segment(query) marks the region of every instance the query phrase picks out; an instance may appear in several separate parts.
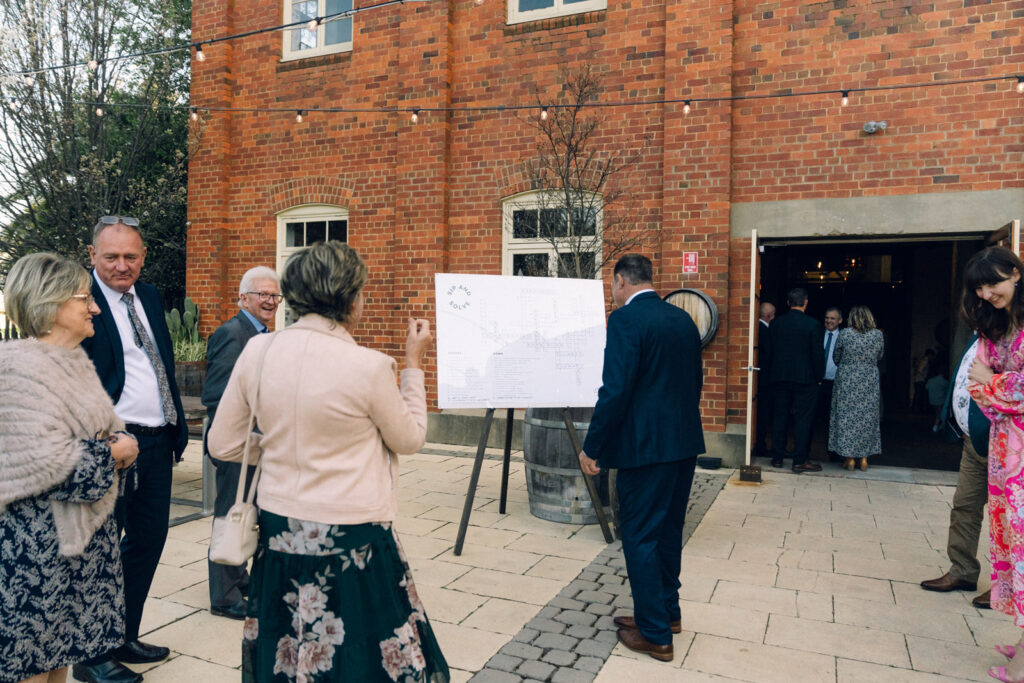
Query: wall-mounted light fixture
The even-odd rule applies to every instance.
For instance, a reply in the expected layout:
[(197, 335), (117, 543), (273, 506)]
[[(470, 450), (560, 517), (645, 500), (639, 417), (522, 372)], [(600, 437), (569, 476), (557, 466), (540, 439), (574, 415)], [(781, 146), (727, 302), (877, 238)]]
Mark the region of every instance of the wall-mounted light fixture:
[(884, 121), (870, 121), (864, 124), (862, 129), (867, 135), (872, 135), (880, 131), (885, 131), (887, 127), (887, 122), (883, 120)]

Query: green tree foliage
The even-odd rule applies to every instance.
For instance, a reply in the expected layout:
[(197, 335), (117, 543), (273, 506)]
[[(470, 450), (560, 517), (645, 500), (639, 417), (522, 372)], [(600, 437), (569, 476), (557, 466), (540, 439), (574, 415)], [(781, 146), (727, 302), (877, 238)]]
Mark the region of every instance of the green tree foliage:
[[(181, 304), (184, 294), (187, 163), (190, 143), (188, 110), (161, 108), (187, 104), (189, 89), (188, 53), (181, 51), (114, 61), (113, 56), (156, 50), (189, 41), (191, 0), (6, 0), (0, 4), (0, 74), (0, 145), (0, 276), (22, 255), (42, 250), (66, 254), (88, 265), (87, 245), (91, 242), (91, 230), (100, 215), (126, 215), (138, 218), (149, 250), (142, 278), (159, 286), (168, 306)], [(27, 80), (10, 72), (41, 69), (78, 62), (83, 66), (45, 71)], [(96, 59), (95, 70), (85, 64)]]

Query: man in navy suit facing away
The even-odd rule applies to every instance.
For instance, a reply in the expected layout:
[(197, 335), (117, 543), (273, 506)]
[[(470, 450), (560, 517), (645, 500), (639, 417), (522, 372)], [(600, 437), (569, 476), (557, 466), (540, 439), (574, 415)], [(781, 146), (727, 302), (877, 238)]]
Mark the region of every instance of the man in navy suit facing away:
[(91, 292), (102, 313), (94, 319), (95, 335), (81, 343), (96, 367), (101, 382), (115, 404), (115, 413), (126, 422), (126, 430), (138, 439), (139, 449), (134, 484), (128, 486), (116, 509), (118, 524), (124, 533), (120, 547), (125, 586), (125, 644), (106, 655), (73, 666), (74, 678), (87, 683), (136, 683), (143, 678), (121, 664), (157, 662), (170, 655), (167, 647), (146, 644), (138, 640), (143, 608), (167, 537), (173, 463), (184, 452), (189, 435), (174, 373), (173, 348), (164, 315), (162, 298), (156, 287), (137, 281), (147, 255), (137, 219), (124, 216), (103, 216), (95, 226), (89, 251), (94, 271)]
[(627, 647), (666, 662), (673, 658), (672, 634), (681, 631), (679, 596), (683, 524), (698, 454), (705, 452), (699, 404), (702, 382), (700, 335), (688, 313), (662, 300), (654, 291), (651, 260), (641, 255), (629, 253), (615, 264), (611, 294), (617, 309), (609, 316), (601, 389), (580, 458), (582, 471), (594, 476), (603, 468), (618, 468), (617, 482), (623, 550), (634, 603), (634, 616), (616, 616), (619, 640)]

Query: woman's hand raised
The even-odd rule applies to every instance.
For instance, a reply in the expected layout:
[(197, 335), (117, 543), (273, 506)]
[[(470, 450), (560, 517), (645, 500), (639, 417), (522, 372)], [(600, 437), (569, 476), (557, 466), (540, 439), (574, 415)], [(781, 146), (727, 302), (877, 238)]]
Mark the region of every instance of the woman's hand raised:
[(425, 319), (418, 319), (408, 318), (408, 334), (406, 342), (406, 368), (420, 369), (423, 355), (430, 344), (432, 340), (429, 321)]

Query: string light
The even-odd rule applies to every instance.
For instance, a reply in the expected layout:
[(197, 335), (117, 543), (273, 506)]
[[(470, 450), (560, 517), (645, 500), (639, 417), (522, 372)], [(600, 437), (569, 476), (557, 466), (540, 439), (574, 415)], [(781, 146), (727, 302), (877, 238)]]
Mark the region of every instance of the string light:
[(297, 110), (295, 119), (297, 123), (301, 123), (303, 120), (303, 111), (301, 110)]
[(27, 75), (23, 78), (25, 83), (29, 88), (33, 87), (34, 83), (34, 79), (31, 75)]
[(478, 6), (480, 6), (483, 4), (484, 0), (474, 0), (474, 4)]
[(196, 60), (203, 63), (206, 59), (205, 55), (203, 51), (202, 44), (196, 44), (196, 51), (195, 56)]
[(684, 103), (683, 111), (684, 115), (688, 115), (690, 113), (691, 109), (691, 105), (690, 100), (686, 100)]
[(96, 116), (99, 117), (103, 117), (104, 115), (104, 111), (102, 107), (97, 107), (95, 111)]
[(191, 110), (190, 117), (192, 121), (197, 121), (199, 117), (198, 115), (198, 111), (196, 107), (191, 107)]
[(1024, 76), (1018, 75), (1017, 77), (1016, 92), (1024, 95)]
[(540, 118), (543, 121), (547, 120), (548, 116), (548, 106), (541, 107)]
[(89, 70), (93, 71), (97, 70), (99, 64), (97, 60), (93, 59), (87, 63)]
[(315, 31), (319, 25), (322, 18), (317, 17), (312, 19), (307, 23), (306, 28), (310, 31)]
[(841, 106), (847, 106), (849, 99), (849, 90), (841, 90)]
[(418, 119), (419, 109), (413, 109), (411, 116), (411, 122), (414, 124), (418, 122)]

